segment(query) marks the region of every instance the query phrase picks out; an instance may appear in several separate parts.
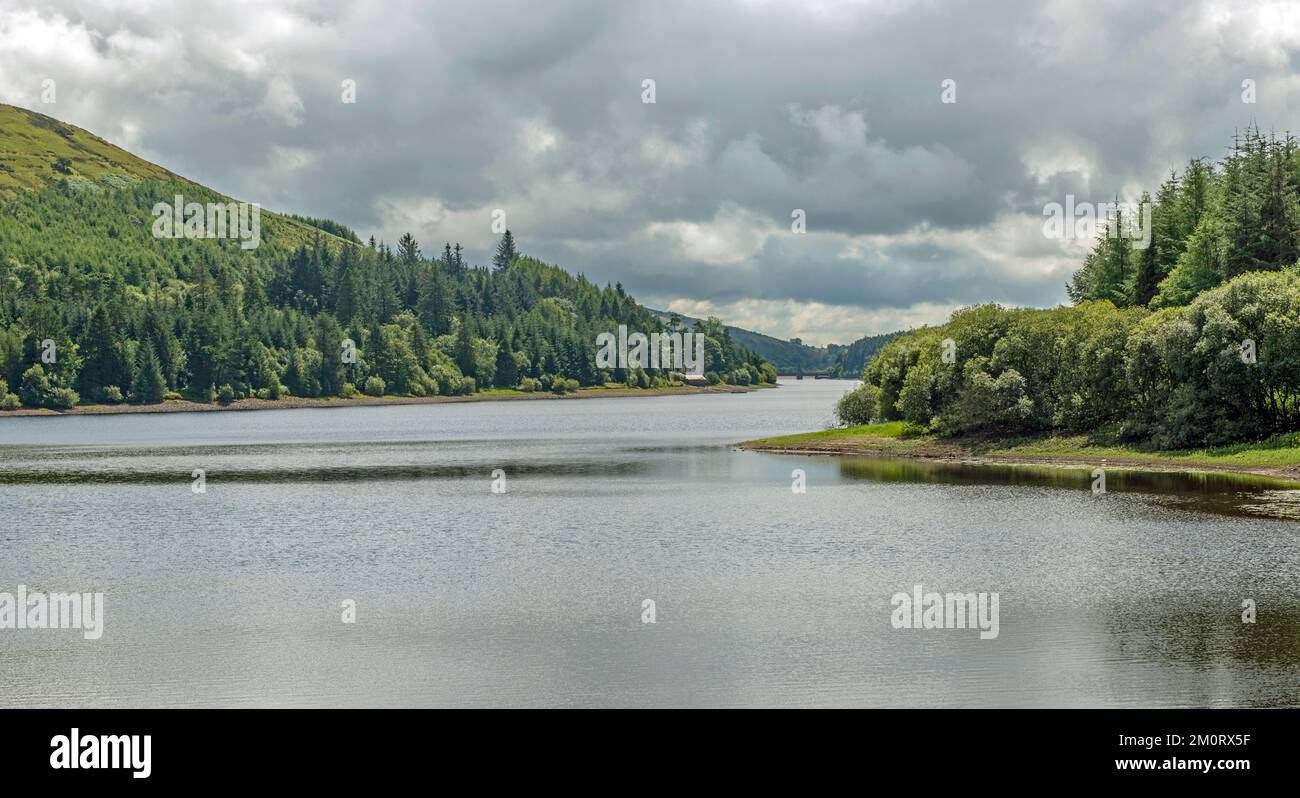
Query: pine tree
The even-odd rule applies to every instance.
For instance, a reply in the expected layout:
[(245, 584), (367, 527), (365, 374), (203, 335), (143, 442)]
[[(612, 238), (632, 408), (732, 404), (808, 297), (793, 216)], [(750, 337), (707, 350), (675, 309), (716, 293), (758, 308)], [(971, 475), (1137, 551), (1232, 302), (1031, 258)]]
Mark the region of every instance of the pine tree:
[(398, 241), (398, 256), (402, 262), (408, 265), (412, 265), (419, 261), (421, 256), (420, 247), (412, 235), (409, 232), (404, 234)]
[(167, 389), (158, 359), (151, 346), (146, 343), (140, 346), (135, 374), (131, 384), (130, 397), (133, 403), (150, 404), (159, 403), (163, 401)]
[(511, 231), (507, 228), (499, 244), (493, 260), (494, 271), (498, 273), (505, 271), (517, 255), (514, 239)]
[(315, 346), (322, 354), (318, 379), (323, 395), (332, 396), (341, 395), (343, 385), (345, 381), (345, 365), (342, 360), (343, 338), (342, 331), (336, 319), (331, 315), (323, 313), (316, 318)]
[(1297, 257), (1292, 208), (1286, 193), (1287, 189), (1283, 160), (1283, 148), (1274, 140), (1269, 143), (1267, 184), (1264, 188), (1262, 200), (1259, 204), (1259, 218), (1253, 268), (1257, 270), (1276, 270), (1295, 263)]
[(105, 397), (105, 389), (112, 387), (122, 388), (131, 384), (132, 368), (117, 331), (112, 323), (105, 305), (100, 305), (93, 311), (81, 340), (80, 349), (84, 359), (75, 386), (82, 397), (90, 401), (102, 401)]
[(1179, 177), (1172, 171), (1170, 175), (1157, 191), (1152, 217), (1152, 247), (1155, 251), (1159, 279), (1163, 279), (1174, 267), (1185, 246), (1185, 240), (1180, 231), (1177, 205), (1179, 188)]
[(1177, 219), (1179, 240), (1186, 242), (1199, 226), (1202, 218), (1209, 208), (1211, 191), (1212, 169), (1204, 160), (1197, 158), (1190, 162), (1179, 187), (1176, 215)]
[(420, 283), (416, 305), (416, 313), (422, 324), (436, 336), (445, 334), (450, 331), (451, 311), (450, 288), (441, 263), (435, 261), (427, 264)]
[(498, 345), (494, 383), (498, 388), (513, 388), (519, 383), (520, 379), (511, 344), (508, 339)]
[(454, 348), (455, 361), (463, 374), (468, 377), (476, 377), (476, 364), (474, 350), (473, 334), (471, 328), (471, 320), (467, 317), (462, 317), (457, 327)]
[(1146, 247), (1138, 251), (1136, 271), (1130, 296), (1133, 305), (1147, 305), (1157, 292), (1159, 283), (1163, 276), (1160, 269), (1159, 254), (1160, 245), (1156, 232), (1156, 218), (1160, 211), (1158, 204), (1152, 206), (1149, 194), (1143, 192), (1140, 208), (1152, 208), (1149, 220), (1150, 228), (1141, 232), (1146, 238)]
[(1255, 268), (1255, 250), (1258, 237), (1259, 179), (1262, 171), (1255, 161), (1259, 154), (1254, 130), (1248, 128), (1244, 136), (1234, 135), (1232, 148), (1223, 163), (1218, 214), (1222, 236), (1222, 277), (1229, 278)]

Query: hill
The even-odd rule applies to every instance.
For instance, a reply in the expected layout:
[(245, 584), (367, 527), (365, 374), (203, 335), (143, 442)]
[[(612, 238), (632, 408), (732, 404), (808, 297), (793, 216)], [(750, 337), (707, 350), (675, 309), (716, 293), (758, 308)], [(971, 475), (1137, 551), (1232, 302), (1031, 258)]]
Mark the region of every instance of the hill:
[[(774, 365), (780, 375), (792, 375), (800, 371), (811, 372), (822, 370), (826, 364), (826, 350), (793, 341), (779, 339), (765, 334), (729, 325), (723, 325), (733, 340), (741, 346), (759, 355)], [(664, 320), (679, 319), (688, 326), (704, 323), (700, 319), (651, 308), (652, 313)]]
[[(160, 181), (189, 186), (227, 201), (231, 200), (126, 151), (85, 130), (39, 113), (8, 104), (0, 104), (0, 201), (12, 199), (23, 192), (38, 191), (64, 184), (89, 190), (96, 190), (106, 187), (121, 187), (142, 181)], [(346, 238), (330, 227), (331, 222), (294, 216), (282, 217), (267, 211), (267, 215), (280, 221), (279, 233), (283, 241), (294, 244), (306, 242), (323, 229), (334, 246)]]
[(139, 158), (81, 129), (41, 114), (13, 106), (0, 104), (0, 198), (11, 198), (20, 192), (46, 188), (65, 177), (79, 177), (96, 182), (109, 174), (142, 180), (152, 179), (165, 180), (179, 178), (167, 170)]
[(826, 358), (828, 371), (835, 376), (850, 379), (860, 379), (868, 362), (888, 343), (905, 332), (899, 331), (875, 335), (865, 336), (846, 346), (832, 344), (827, 347)]
[[(333, 221), (260, 212), (128, 153), (78, 128), (22, 108), (0, 107), (0, 409), (23, 405), (59, 408), (83, 402), (159, 402), (171, 393), (203, 401), (304, 396), (467, 394), (486, 389), (565, 392), (614, 382), (649, 389), (681, 380), (665, 369), (599, 368), (595, 336), (623, 325), (647, 333), (666, 330), (662, 322), (618, 287), (602, 287), (519, 253), (507, 231), (492, 269), (473, 266), (450, 241), (430, 257), (408, 233), (393, 246), (359, 244), (355, 232)], [(775, 368), (737, 344), (720, 325), (705, 322), (705, 370), (710, 381), (745, 385), (775, 380)], [(178, 194), (183, 200), (178, 219), (167, 220)]]
[[(830, 344), (824, 347), (814, 347), (797, 340), (783, 340), (765, 334), (727, 325), (726, 329), (738, 344), (758, 354), (773, 364), (781, 375), (809, 374), (820, 373), (847, 379), (860, 379), (868, 360), (886, 343), (903, 332), (895, 332), (863, 337), (848, 345)], [(688, 325), (699, 323), (698, 319), (658, 310), (650, 311), (666, 321), (676, 316)]]

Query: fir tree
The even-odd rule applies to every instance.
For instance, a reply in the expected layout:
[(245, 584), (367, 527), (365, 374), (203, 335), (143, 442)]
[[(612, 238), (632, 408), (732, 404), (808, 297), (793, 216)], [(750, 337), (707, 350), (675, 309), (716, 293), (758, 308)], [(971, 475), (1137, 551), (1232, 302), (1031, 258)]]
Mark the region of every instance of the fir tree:
[(507, 229), (498, 245), (496, 253), (493, 259), (493, 263), (494, 271), (499, 273), (505, 271), (517, 255), (514, 239), (511, 231)]
[(135, 374), (131, 384), (130, 396), (131, 402), (143, 404), (155, 404), (163, 401), (166, 391), (165, 381), (157, 358), (152, 347), (146, 344), (140, 347)]

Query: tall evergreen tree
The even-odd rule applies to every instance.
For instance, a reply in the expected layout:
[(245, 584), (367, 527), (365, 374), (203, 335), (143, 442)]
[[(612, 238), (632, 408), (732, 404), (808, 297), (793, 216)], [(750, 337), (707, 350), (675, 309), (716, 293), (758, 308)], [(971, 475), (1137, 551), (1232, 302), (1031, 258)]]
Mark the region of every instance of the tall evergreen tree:
[(160, 365), (152, 347), (146, 343), (140, 346), (135, 373), (131, 384), (130, 395), (131, 402), (143, 404), (155, 404), (163, 401), (166, 390), (166, 386)]
[(519, 383), (520, 379), (516, 362), (510, 341), (508, 339), (498, 344), (494, 384), (500, 388), (513, 388)]
[(449, 283), (442, 264), (436, 260), (426, 265), (420, 282), (416, 306), (417, 315), (422, 324), (436, 336), (448, 333), (451, 328), (451, 318), (452, 308)]
[(498, 245), (496, 253), (493, 259), (493, 263), (494, 271), (499, 273), (505, 271), (517, 255), (514, 238), (510, 230), (507, 229)]
[(454, 355), (456, 364), (464, 375), (468, 377), (475, 377), (477, 372), (475, 359), (472, 323), (468, 317), (462, 317), (457, 327), (454, 348)]
[(404, 234), (398, 241), (398, 257), (405, 265), (413, 265), (420, 260), (421, 254), (419, 244), (409, 232)]
[(80, 343), (80, 352), (84, 358), (75, 385), (82, 398), (88, 401), (103, 401), (106, 397), (105, 390), (110, 387), (116, 387), (121, 390), (130, 388), (133, 372), (124, 344), (110, 318), (107, 308), (99, 304), (91, 314)]

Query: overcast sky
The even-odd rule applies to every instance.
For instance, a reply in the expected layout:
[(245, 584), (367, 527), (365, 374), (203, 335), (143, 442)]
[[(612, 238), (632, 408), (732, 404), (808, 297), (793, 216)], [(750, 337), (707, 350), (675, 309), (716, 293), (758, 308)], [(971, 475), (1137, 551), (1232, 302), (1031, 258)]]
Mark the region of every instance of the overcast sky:
[[(1084, 245), (1043, 236), (1045, 203), (1132, 197), (1193, 156), (1220, 156), (1235, 129), (1256, 120), (1263, 129), (1298, 129), (1300, 5), (1237, 2), (853, 2), (806, 0), (643, 0), (639, 2), (293, 2), (101, 2), (0, 0), (0, 99), (67, 120), (180, 174), (269, 209), (325, 216), (390, 242), (410, 230), (429, 252), (458, 239), (478, 264), (490, 258), (492, 211), (501, 208), (523, 251), (603, 283), (620, 281), (644, 303), (816, 343), (847, 342), (865, 334), (942, 321), (955, 306), (986, 301), (1047, 307), (1065, 301), (1064, 285)], [(41, 104), (41, 81), (56, 80), (56, 103)], [(806, 212), (806, 234), (791, 231), (793, 210)], [(343, 103), (342, 81), (355, 80), (356, 103)], [(1243, 102), (1242, 81), (1255, 80), (1256, 103)], [(941, 102), (944, 80), (955, 81), (955, 103)], [(643, 103), (645, 79), (655, 80), (655, 103)]]

